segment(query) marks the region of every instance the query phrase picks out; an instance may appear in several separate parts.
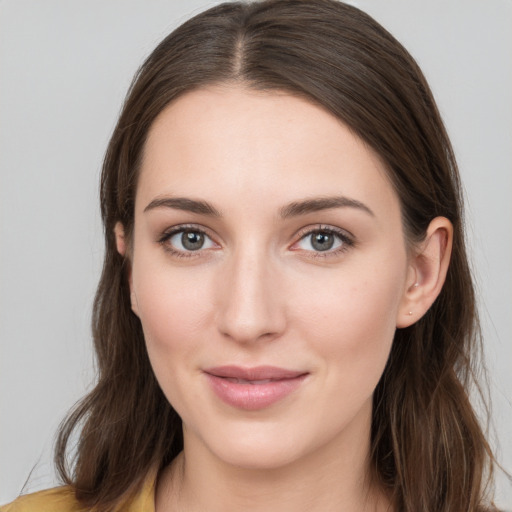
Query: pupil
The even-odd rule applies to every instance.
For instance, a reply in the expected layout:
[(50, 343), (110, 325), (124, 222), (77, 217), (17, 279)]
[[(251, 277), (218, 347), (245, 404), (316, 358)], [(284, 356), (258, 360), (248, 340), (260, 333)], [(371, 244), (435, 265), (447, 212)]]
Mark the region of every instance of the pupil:
[(334, 237), (330, 234), (320, 232), (312, 235), (312, 245), (316, 250), (320, 251), (324, 251), (328, 250), (332, 248), (334, 244)]
[(187, 249), (192, 251), (201, 249), (204, 243), (204, 235), (200, 233), (191, 231), (185, 231), (182, 235), (182, 243), (183, 247)]

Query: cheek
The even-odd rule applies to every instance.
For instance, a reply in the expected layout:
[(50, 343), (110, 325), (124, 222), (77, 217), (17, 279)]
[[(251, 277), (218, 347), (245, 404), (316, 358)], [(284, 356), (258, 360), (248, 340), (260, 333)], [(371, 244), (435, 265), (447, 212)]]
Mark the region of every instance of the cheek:
[(323, 356), (324, 361), (330, 361), (342, 366), (343, 375), (373, 375), (373, 380), (379, 379), (388, 358), (396, 327), (396, 318), (402, 294), (405, 264), (400, 266), (396, 264), (387, 266), (385, 275), (368, 265), (357, 268), (351, 268), (350, 272), (341, 271), (328, 280), (324, 280), (320, 288), (309, 287), (312, 293), (292, 294), (296, 299), (296, 311), (300, 311), (299, 317), (303, 328), (306, 332), (305, 336)]
[(211, 313), (211, 303), (208, 299), (207, 284), (203, 275), (199, 272), (192, 273), (173, 271), (166, 265), (160, 267), (141, 264), (139, 268), (135, 266), (133, 270), (133, 288), (137, 305), (137, 312), (142, 324), (150, 357), (156, 366), (164, 363), (160, 356), (165, 356), (167, 365), (174, 362), (178, 363), (180, 356), (193, 351), (197, 343), (203, 338)]
[(211, 315), (211, 303), (208, 299), (207, 287), (203, 276), (173, 271), (166, 265), (161, 268), (142, 266), (140, 273), (134, 267), (133, 280), (133, 287), (138, 305), (138, 314), (142, 324), (148, 355), (156, 378), (165, 396), (184, 421), (188, 421), (190, 410), (188, 404), (201, 398), (194, 387), (187, 386), (191, 376), (197, 372), (198, 360), (197, 355), (201, 350), (201, 340), (207, 338)]

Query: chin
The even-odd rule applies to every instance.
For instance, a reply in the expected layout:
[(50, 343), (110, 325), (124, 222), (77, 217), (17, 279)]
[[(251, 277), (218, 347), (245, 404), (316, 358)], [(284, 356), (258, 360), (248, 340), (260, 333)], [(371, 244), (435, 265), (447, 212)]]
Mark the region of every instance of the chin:
[[(294, 418), (294, 421), (244, 421), (231, 423), (224, 421), (222, 426), (212, 424), (210, 431), (199, 434), (201, 443), (205, 449), (217, 459), (223, 463), (237, 468), (249, 470), (267, 470), (290, 468), (297, 462), (303, 463), (316, 458), (322, 459), (332, 450), (336, 450), (346, 443), (345, 430), (351, 430), (351, 421), (338, 423), (334, 429), (331, 425), (319, 425), (315, 422), (306, 420), (301, 422)], [(358, 444), (351, 435), (350, 451), (355, 448)]]
[(280, 443), (273, 443), (269, 442), (264, 444), (234, 443), (215, 454), (225, 463), (241, 469), (258, 471), (259, 470), (267, 470), (279, 469), (288, 466), (300, 458), (303, 454), (299, 451), (297, 447), (284, 446)]
[(241, 422), (234, 425), (223, 424), (222, 428), (212, 425), (208, 432), (193, 432), (185, 428), (185, 442), (195, 446), (210, 453), (214, 458), (223, 463), (238, 468), (252, 470), (267, 470), (280, 468), (288, 465), (301, 458), (308, 452), (306, 438), (299, 432), (291, 432), (282, 425), (270, 424), (263, 422)]

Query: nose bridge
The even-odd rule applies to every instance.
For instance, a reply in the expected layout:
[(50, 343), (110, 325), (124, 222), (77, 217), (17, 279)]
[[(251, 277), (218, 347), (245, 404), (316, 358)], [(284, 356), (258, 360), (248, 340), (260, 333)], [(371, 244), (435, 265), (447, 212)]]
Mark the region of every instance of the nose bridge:
[(221, 333), (239, 342), (248, 342), (255, 341), (263, 337), (270, 338), (278, 336), (284, 328), (285, 318), (283, 305), (280, 301), (278, 272), (265, 249), (254, 244), (249, 244), (236, 250), (228, 259), (220, 286), (221, 298), (218, 314), (218, 327)]

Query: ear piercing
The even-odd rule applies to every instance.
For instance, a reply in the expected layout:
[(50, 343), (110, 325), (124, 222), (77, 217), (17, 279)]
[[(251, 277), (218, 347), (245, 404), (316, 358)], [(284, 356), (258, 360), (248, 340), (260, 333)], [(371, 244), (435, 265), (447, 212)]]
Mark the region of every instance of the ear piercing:
[(410, 316), (412, 316), (413, 312), (412, 314), (412, 311), (409, 311), (408, 314)]

